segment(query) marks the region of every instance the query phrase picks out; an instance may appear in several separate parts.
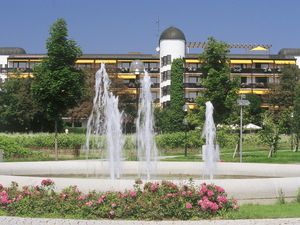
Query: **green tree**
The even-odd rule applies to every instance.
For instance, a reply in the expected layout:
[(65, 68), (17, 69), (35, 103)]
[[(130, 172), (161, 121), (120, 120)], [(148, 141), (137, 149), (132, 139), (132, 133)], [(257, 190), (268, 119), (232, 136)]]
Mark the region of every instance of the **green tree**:
[(269, 147), (269, 151), (268, 158), (272, 157), (274, 153), (276, 153), (278, 148), (278, 144), (280, 139), (279, 132), (279, 126), (276, 120), (276, 118), (273, 112), (268, 111), (264, 113), (263, 118), (263, 129), (259, 132), (259, 136), (261, 140), (261, 142), (267, 144)]
[(201, 82), (204, 88), (203, 93), (196, 100), (197, 105), (199, 109), (199, 113), (204, 115), (205, 107), (205, 102), (211, 101), (214, 107), (214, 118), (216, 123), (224, 123), (229, 117), (231, 113), (233, 107), (236, 103), (237, 96), (238, 90), (238, 82), (236, 79), (232, 80), (230, 78), (230, 73), (229, 62), (227, 56), (229, 49), (227, 44), (223, 42), (220, 42), (211, 37), (210, 37), (204, 50), (204, 51), (200, 56), (200, 60), (202, 63), (202, 68), (203, 78)]
[(270, 96), (270, 102), (273, 106), (277, 106), (277, 109), (279, 112), (284, 109), (293, 106), (294, 102), (295, 93), (296, 87), (300, 78), (300, 70), (297, 65), (286, 65), (283, 69), (281, 75), (279, 79), (279, 84), (275, 85), (272, 89), (272, 92)]
[(298, 81), (296, 88), (295, 87), (294, 105), (294, 111), (292, 115), (293, 115), (292, 122), (292, 131), (294, 135), (294, 151), (297, 152), (299, 148), (300, 130), (300, 85)]
[(0, 131), (18, 132), (22, 132), (48, 130), (49, 128), (49, 122), (44, 116), (41, 109), (33, 100), (31, 92), (31, 86), (32, 78), (21, 78), (17, 75), (8, 79), (4, 83), (0, 83)]
[(67, 110), (77, 105), (83, 94), (84, 78), (83, 73), (75, 68), (75, 60), (81, 55), (81, 51), (74, 41), (68, 39), (67, 23), (62, 19), (58, 19), (50, 28), (50, 36), (47, 41), (46, 46), (48, 51), (47, 55), (48, 57), (44, 59), (42, 63), (35, 67), (32, 88), (34, 99), (42, 106), (46, 113), (54, 122), (56, 159), (58, 158), (57, 149), (57, 128), (58, 122), (63, 115), (66, 114)]

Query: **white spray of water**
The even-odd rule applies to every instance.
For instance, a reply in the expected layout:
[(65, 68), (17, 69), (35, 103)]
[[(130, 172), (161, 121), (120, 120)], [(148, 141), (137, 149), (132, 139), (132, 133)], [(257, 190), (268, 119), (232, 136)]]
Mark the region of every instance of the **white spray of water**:
[(209, 176), (212, 181), (216, 166), (216, 162), (220, 160), (219, 155), (219, 148), (217, 144), (216, 143), (216, 128), (214, 123), (213, 114), (214, 107), (210, 101), (206, 102), (205, 122), (203, 131), (202, 136), (205, 137), (206, 143), (206, 144), (202, 146), (202, 157), (204, 162), (203, 175), (209, 175)]
[(153, 106), (152, 102), (151, 85), (151, 80), (149, 75), (146, 70), (144, 77), (141, 81), (141, 91), (139, 99), (139, 104), (138, 117), (136, 122), (137, 132), (137, 139), (138, 159), (140, 162), (140, 174), (146, 174), (148, 180), (151, 175), (155, 173), (157, 158), (157, 149), (155, 141), (154, 127)]
[(90, 139), (92, 132), (95, 136), (96, 148), (100, 149), (104, 143), (102, 143), (103, 139), (102, 136), (105, 136), (106, 140), (106, 146), (108, 153), (109, 160), (110, 174), (111, 179), (120, 178), (121, 166), (122, 151), (124, 143), (124, 139), (122, 133), (122, 114), (118, 108), (118, 97), (115, 97), (109, 90), (110, 84), (110, 80), (105, 68), (105, 66), (102, 62), (100, 69), (96, 72), (95, 77), (95, 95), (93, 101), (93, 108), (88, 120), (87, 126), (86, 139), (86, 145), (85, 147), (88, 155), (90, 144)]

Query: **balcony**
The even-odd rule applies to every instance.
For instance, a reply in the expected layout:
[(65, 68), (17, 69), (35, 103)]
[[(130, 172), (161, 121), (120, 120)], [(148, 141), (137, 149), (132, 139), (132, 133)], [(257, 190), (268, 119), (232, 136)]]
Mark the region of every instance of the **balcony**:
[(200, 84), (198, 83), (184, 83), (184, 88), (201, 88), (204, 87)]
[(159, 88), (160, 87), (160, 83), (152, 83), (151, 86), (151, 88)]
[(235, 68), (231, 68), (231, 73), (261, 73), (265, 74), (280, 73), (281, 71), (281, 69), (280, 68), (276, 68), (270, 69), (272, 68), (241, 68), (237, 67)]
[(260, 83), (241, 83), (240, 86), (242, 88), (268, 88), (269, 84), (268, 86), (268, 83), (258, 82)]
[(195, 98), (185, 98), (185, 102), (190, 103), (195, 103)]
[(201, 73), (202, 72), (201, 68), (190, 67), (186, 67), (188, 68), (185, 68), (185, 72), (188, 73)]

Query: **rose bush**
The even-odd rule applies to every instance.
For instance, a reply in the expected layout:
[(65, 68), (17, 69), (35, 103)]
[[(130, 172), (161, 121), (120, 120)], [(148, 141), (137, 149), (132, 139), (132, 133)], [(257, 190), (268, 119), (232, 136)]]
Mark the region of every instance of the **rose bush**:
[(94, 191), (84, 194), (75, 186), (71, 186), (60, 192), (54, 192), (54, 181), (50, 179), (46, 179), (36, 186), (26, 186), (19, 188), (17, 183), (12, 183), (11, 187), (4, 187), (0, 184), (0, 207), (10, 215), (15, 216), (46, 216), (53, 215), (61, 217), (90, 219), (105, 218), (112, 219), (116, 218), (129, 219), (144, 219), (148, 220), (175, 219), (180, 219), (184, 220), (191, 219), (210, 218), (216, 216), (221, 217), (226, 212), (239, 209), (237, 203), (234, 199), (229, 199), (224, 189), (216, 185), (204, 183), (199, 187), (191, 183), (179, 186), (169, 181), (155, 182), (148, 182), (142, 185), (140, 180), (136, 182), (132, 190), (127, 190), (123, 192), (109, 192), (101, 193)]

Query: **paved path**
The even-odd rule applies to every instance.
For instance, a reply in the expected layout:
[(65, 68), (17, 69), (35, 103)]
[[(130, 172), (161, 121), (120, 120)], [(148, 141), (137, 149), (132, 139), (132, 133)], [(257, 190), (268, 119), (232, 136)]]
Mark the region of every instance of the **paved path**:
[(58, 219), (47, 219), (39, 218), (35, 219), (31, 218), (9, 217), (0, 217), (0, 225), (61, 225), (120, 225), (164, 225), (223, 225), (282, 225), (300, 225), (300, 218), (275, 219), (269, 219), (247, 220), (212, 220), (190, 221), (133, 221), (111, 220), (80, 220)]

